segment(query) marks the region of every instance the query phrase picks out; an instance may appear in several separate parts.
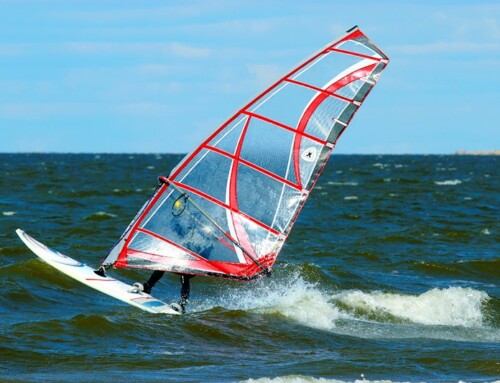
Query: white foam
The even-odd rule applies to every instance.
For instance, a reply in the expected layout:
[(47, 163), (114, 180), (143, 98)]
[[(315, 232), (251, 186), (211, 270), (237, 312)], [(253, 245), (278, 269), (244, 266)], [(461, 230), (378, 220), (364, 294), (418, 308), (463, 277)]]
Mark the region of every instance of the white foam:
[(359, 184), (358, 182), (352, 181), (341, 182), (335, 181), (330, 181), (326, 184), (330, 185), (343, 186), (358, 186)]
[(483, 319), (482, 306), (490, 297), (484, 292), (475, 290), (471, 288), (452, 287), (443, 289), (434, 288), (420, 295), (406, 295), (391, 293), (385, 293), (376, 291), (367, 293), (360, 291), (346, 291), (335, 295), (334, 299), (355, 310), (360, 310), (368, 314), (375, 314), (390, 315), (408, 322), (426, 325), (442, 325), (472, 327), (483, 326)]
[[(198, 303), (192, 302), (190, 306), (190, 312), (198, 312), (220, 307), (230, 310), (238, 310), (268, 315), (279, 315), (300, 325), (320, 330), (368, 339), (377, 338), (416, 338), (449, 339), (463, 341), (485, 341), (500, 340), (500, 331), (492, 331), (486, 320), (486, 311), (482, 312), (482, 305), (490, 298), (486, 293), (471, 288), (451, 287), (443, 289), (432, 289), (420, 295), (415, 295), (374, 291), (364, 292), (357, 290), (335, 292), (327, 291), (320, 286), (303, 280), (299, 272), (287, 274), (285, 278), (266, 279), (253, 284), (234, 285), (235, 287), (220, 289), (218, 294), (210, 299), (206, 299)], [(469, 327), (473, 331), (464, 331), (464, 327)]]
[(346, 196), (345, 195), (344, 200), (350, 200), (354, 201), (359, 199), (358, 198), (357, 196)]
[[(244, 287), (228, 291), (222, 296), (218, 298), (215, 304), (233, 310), (253, 311), (265, 314), (279, 314), (309, 327), (328, 330), (335, 327), (335, 320), (341, 317), (338, 308), (330, 302), (330, 295), (323, 292), (314, 284), (306, 282), (298, 275), (290, 275), (288, 280), (283, 282), (278, 279), (264, 281), (248, 289)], [(198, 307), (197, 310), (207, 309), (210, 307)]]
[(455, 179), (453, 180), (437, 181), (433, 182), (437, 185), (444, 186), (453, 186), (458, 185), (462, 183), (462, 181), (457, 179)]
[(15, 211), (5, 211), (7, 212), (3, 212), (1, 213), (5, 216), (12, 216), (18, 213), (14, 212)]
[(486, 228), (482, 230), (481, 233), (486, 235), (490, 235), (491, 233), (488, 228)]
[(96, 212), (87, 217), (87, 218), (96, 217), (109, 218), (116, 217), (116, 214), (109, 213), (102, 211), (98, 211), (100, 212)]

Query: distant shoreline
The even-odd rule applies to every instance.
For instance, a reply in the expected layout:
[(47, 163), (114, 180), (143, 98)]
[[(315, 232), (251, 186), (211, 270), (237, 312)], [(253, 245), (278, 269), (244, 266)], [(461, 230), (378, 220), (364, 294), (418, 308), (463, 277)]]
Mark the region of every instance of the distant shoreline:
[(500, 155), (500, 150), (482, 151), (468, 151), (463, 150), (459, 151), (456, 151), (452, 154), (459, 155)]

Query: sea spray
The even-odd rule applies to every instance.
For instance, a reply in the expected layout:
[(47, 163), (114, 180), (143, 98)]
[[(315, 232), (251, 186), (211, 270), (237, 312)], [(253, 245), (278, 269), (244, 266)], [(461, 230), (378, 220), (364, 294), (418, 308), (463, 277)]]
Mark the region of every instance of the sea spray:
[(335, 322), (340, 319), (349, 321), (360, 320), (382, 323), (410, 323), (427, 326), (442, 325), (448, 326), (479, 327), (484, 325), (485, 319), (484, 306), (490, 298), (487, 293), (470, 288), (452, 287), (441, 289), (435, 288), (419, 295), (410, 295), (377, 291), (365, 292), (357, 290), (351, 290), (336, 292), (328, 292), (318, 284), (306, 282), (297, 270), (286, 279), (282, 278), (265, 280), (253, 285), (243, 285), (229, 290), (193, 308), (196, 311), (205, 311), (217, 306), (232, 310), (240, 310), (256, 312), (264, 314), (279, 314), (304, 326), (337, 332)]
[(269, 279), (254, 285), (245, 285), (227, 291), (210, 302), (206, 302), (201, 306), (195, 307), (196, 311), (210, 308), (216, 306), (221, 306), (230, 310), (240, 310), (251, 311), (266, 314), (280, 314), (305, 326), (321, 329), (331, 329), (335, 327), (335, 320), (339, 318), (340, 314), (339, 310), (329, 302), (329, 294), (323, 291), (315, 284), (305, 281), (297, 271), (286, 279)]

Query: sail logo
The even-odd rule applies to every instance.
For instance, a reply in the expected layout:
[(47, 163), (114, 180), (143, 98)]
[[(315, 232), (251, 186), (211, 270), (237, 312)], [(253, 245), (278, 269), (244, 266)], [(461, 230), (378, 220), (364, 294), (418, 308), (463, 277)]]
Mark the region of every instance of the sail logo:
[(301, 158), (305, 161), (309, 162), (313, 162), (316, 160), (317, 156), (317, 151), (316, 147), (309, 147), (302, 152)]

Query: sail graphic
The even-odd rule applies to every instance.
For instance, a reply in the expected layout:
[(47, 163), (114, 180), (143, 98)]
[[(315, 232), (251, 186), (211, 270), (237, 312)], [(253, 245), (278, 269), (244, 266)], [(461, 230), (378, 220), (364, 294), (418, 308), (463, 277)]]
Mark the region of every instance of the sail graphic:
[(174, 168), (168, 177), (159, 177), (160, 184), (151, 198), (142, 208), (104, 261), (104, 266), (151, 269), (199, 275), (245, 279), (251, 279), (269, 273), (298, 215), (327, 161), (338, 139), (379, 78), (389, 59), (355, 26), (340, 39), (328, 45), (291, 71), (242, 108)]

